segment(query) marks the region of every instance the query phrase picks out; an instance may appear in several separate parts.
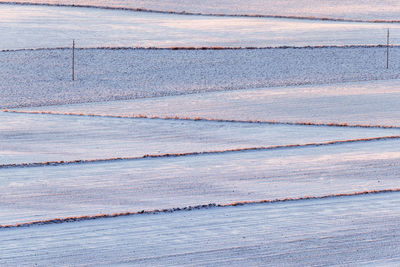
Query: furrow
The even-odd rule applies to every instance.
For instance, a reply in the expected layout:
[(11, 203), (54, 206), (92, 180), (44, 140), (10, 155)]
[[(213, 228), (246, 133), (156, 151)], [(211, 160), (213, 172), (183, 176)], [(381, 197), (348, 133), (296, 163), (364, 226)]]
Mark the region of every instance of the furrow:
[(127, 212), (108, 214), (87, 215), (52, 219), (46, 220), (41, 220), (22, 223), (4, 225), (0, 225), (0, 229), (4, 229), (28, 227), (42, 225), (57, 224), (92, 220), (127, 216), (142, 215), (165, 213), (171, 213), (181, 211), (187, 211), (204, 209), (217, 208), (241, 206), (248, 205), (269, 204), (287, 202), (328, 199), (331, 198), (348, 197), (364, 195), (391, 193), (400, 192), (400, 188), (396, 188), (392, 189), (374, 190), (349, 193), (342, 193), (319, 196), (307, 196), (295, 198), (290, 198), (290, 197), (278, 199), (268, 199), (253, 201), (243, 201), (221, 204), (212, 203), (193, 206), (170, 208), (163, 209), (145, 210), (131, 212)]
[(371, 128), (394, 129), (400, 129), (400, 126), (386, 125), (366, 125), (362, 124), (336, 123), (319, 123), (307, 121), (290, 122), (286, 122), (271, 120), (240, 120), (220, 119), (216, 118), (196, 117), (163, 116), (165, 117), (155, 115), (151, 116), (142, 114), (122, 115), (95, 114), (87, 113), (62, 112), (48, 111), (34, 111), (14, 110), (10, 110), (6, 109), (2, 112), (14, 113), (29, 114), (38, 114), (74, 116), (100, 117), (111, 118), (143, 119), (177, 120), (192, 121), (220, 122), (227, 123), (251, 123), (260, 124), (283, 125), (313, 126), (330, 127), (340, 127), (363, 128)]
[(163, 158), (180, 157), (195, 156), (215, 154), (219, 154), (241, 152), (268, 150), (288, 149), (295, 148), (316, 147), (321, 146), (342, 145), (340, 144), (355, 143), (363, 142), (382, 141), (387, 140), (400, 139), (400, 136), (388, 136), (342, 140), (333, 141), (318, 143), (294, 144), (286, 145), (266, 146), (243, 148), (237, 148), (231, 149), (196, 152), (175, 153), (159, 154), (147, 154), (142, 156), (136, 157), (121, 157), (102, 159), (79, 160), (65, 161), (50, 161), (46, 162), (26, 163), (4, 164), (0, 165), (0, 169), (11, 168), (40, 167), (49, 166), (69, 165), (80, 164), (100, 163), (104, 162), (127, 161), (145, 159)]

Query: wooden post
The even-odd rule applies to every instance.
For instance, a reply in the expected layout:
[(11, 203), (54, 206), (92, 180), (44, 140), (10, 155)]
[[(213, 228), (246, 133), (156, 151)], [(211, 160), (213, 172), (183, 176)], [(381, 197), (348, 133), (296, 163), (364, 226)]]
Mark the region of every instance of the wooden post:
[(73, 39), (72, 50), (72, 81), (76, 80), (75, 79), (75, 65), (74, 67), (75, 63), (75, 42)]
[(387, 54), (386, 61), (386, 69), (390, 68), (389, 67), (389, 29), (387, 29), (387, 49), (386, 53), (387, 51), (386, 56)]

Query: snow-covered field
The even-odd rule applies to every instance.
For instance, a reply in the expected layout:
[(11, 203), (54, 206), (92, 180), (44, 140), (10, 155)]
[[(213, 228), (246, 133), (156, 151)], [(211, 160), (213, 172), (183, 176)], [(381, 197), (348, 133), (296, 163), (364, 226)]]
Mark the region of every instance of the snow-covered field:
[(196, 210), (161, 214), (114, 218), (72, 223), (5, 230), (0, 232), (0, 250), (3, 255), (0, 259), (1, 266), (186, 266), (342, 266), (397, 266), (400, 260), (399, 228), (400, 204), (399, 192), (375, 195), (337, 198), (258, 205)]
[(247, 0), (245, 4), (240, 0), (204, 0), (200, 1), (192, 0), (164, 0), (162, 1), (154, 0), (53, 0), (0, 0), (0, 2), (33, 3), (37, 3), (55, 5), (76, 5), (137, 9), (144, 9), (156, 11), (173, 12), (181, 12), (207, 14), (248, 15), (285, 16), (322, 18), (377, 21), (375, 20), (399, 20), (400, 10), (400, 5), (398, 1), (394, 0), (331, 0), (327, 1), (317, 0), (297, 1), (299, 0)]
[[(76, 82), (71, 82), (71, 50), (48, 50), (0, 52), (3, 73), (0, 77), (0, 108), (62, 104), (69, 103), (103, 101), (144, 97), (164, 96), (199, 92), (284, 86), (304, 84), (322, 84), (351, 81), (400, 79), (400, 48), (391, 48), (390, 69), (386, 69), (386, 49), (377, 47), (369, 48), (320, 48), (240, 50), (136, 50), (86, 49), (76, 51)], [(383, 90), (378, 86), (375, 90)], [(337, 91), (337, 87), (332, 89)]]
[(271, 122), (294, 123), (339, 124), (370, 126), (400, 127), (400, 80), (387, 80), (385, 81), (377, 81), (342, 83), (323, 85), (291, 86), (216, 92), (130, 100), (126, 101), (117, 101), (27, 108), (15, 109), (19, 112), (47, 112), (57, 114), (65, 114), (111, 116), (122, 116), (131, 117), (140, 116), (165, 118), (219, 120), (230, 120), (246, 122)]
[(151, 46), (162, 47), (185, 46), (247, 46), (260, 47), (320, 45), (344, 45), (385, 44), (385, 37), (387, 28), (392, 28), (392, 43), (400, 44), (400, 23), (367, 23), (297, 20), (293, 19), (259, 18), (227, 17), (187, 16), (173, 14), (163, 14), (117, 10), (108, 10), (87, 8), (77, 9), (65, 7), (0, 5), (0, 14), (7, 14), (0, 17), (0, 36), (5, 36), (0, 44), (0, 50), (10, 49), (61, 47), (70, 46), (73, 38), (77, 41), (77, 45), (81, 47), (120, 47)]
[(348, 193), (376, 190), (399, 189), (400, 183), (398, 179), (400, 164), (399, 139), (353, 143), (247, 151), (243, 151), (176, 157), (150, 158), (52, 166), (24, 167), (19, 166), (0, 169), (2, 177), (0, 184), (1, 210), (0, 220), (3, 225), (66, 217), (117, 213), (191, 206), (214, 203), (223, 204), (241, 201), (267, 200)]
[[(191, 0), (173, 1), (99, 0), (95, 1), (35, 0), (29, 3), (48, 3), (52, 5), (21, 5), (0, 3), (0, 114), (0, 266), (255, 266), (398, 265), (400, 261), (398, 220), (400, 195), (400, 47), (390, 47), (390, 65), (386, 70), (386, 47), (376, 45), (385, 43), (386, 28), (391, 27), (391, 43), (398, 44), (400, 23), (377, 23), (372, 20), (398, 20), (400, 6), (392, 1), (337, 1), (251, 0), (245, 3), (237, 0), (196, 1)], [(264, 49), (183, 50), (161, 49), (135, 49), (136, 46), (194, 46), (258, 46)], [(71, 82), (71, 49), (66, 48), (74, 37), (80, 49), (75, 50), (76, 80)], [(58, 4), (114, 7), (110, 9), (54, 6)], [(178, 15), (183, 11), (193, 13), (247, 16), (218, 16)], [(143, 8), (162, 12), (141, 12), (114, 8)], [(314, 19), (272, 18), (267, 16), (315, 17)], [(320, 20), (321, 18), (346, 19), (346, 22)], [(335, 45), (320, 48), (314, 45)], [(245, 17), (260, 14), (265, 17)]]
[(87, 117), (15, 114), (11, 113), (0, 113), (2, 124), (0, 125), (2, 150), (0, 157), (0, 165), (11, 164), (56, 161), (107, 159), (119, 157), (141, 157), (145, 155), (151, 155), (176, 154), (188, 152), (224, 151), (230, 149), (242, 149), (256, 147), (282, 146), (296, 144), (323, 143), (332, 141), (400, 135), (400, 129), (360, 128), (328, 127), (311, 127), (299, 125), (274, 125), (251, 123), (240, 123), (196, 121), (161, 120)]

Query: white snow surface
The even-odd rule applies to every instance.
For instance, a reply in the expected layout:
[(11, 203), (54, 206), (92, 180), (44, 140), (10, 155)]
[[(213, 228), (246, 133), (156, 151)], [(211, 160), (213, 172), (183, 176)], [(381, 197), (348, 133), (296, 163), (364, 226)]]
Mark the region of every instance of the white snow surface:
[(385, 194), (317, 200), (198, 210), (187, 212), (126, 217), (16, 229), (7, 229), (0, 231), (0, 265), (5, 266), (123, 266), (311, 266), (397, 266), (400, 261), (400, 230), (398, 220), (400, 213), (400, 193)]
[[(297, 49), (282, 49), (197, 51), (189, 50), (137, 50), (85, 49), (76, 51), (75, 82), (71, 82), (71, 50), (47, 50), (0, 52), (1, 71), (4, 75), (0, 75), (0, 107), (4, 108), (74, 103), (173, 95), (210, 91), (295, 85), (300, 84), (311, 84), (400, 78), (400, 48), (392, 48), (390, 55), (390, 69), (386, 69), (385, 48), (309, 48)], [(337, 85), (335, 90), (340, 90), (341, 85)]]
[(327, 123), (358, 125), (368, 125), (393, 126), (400, 127), (400, 80), (388, 80), (384, 81), (354, 82), (324, 85), (313, 85), (278, 87), (217, 92), (132, 100), (53, 106), (33, 108), (21, 108), (25, 111), (43, 111), (61, 113), (90, 114), (120, 116), (129, 116), (140, 114), (150, 117), (155, 116), (161, 117), (197, 118), (248, 121), (258, 120), (262, 121)]
[(199, 152), (267, 146), (281, 146), (295, 144), (322, 143), (330, 141), (400, 135), (400, 129), (376, 129), (332, 127), (318, 127), (283, 125), (276, 125), (220, 122), (134, 119), (66, 116), (17, 114), (9, 113), (0, 113), (0, 142), (2, 146), (2, 152), (0, 156), (0, 164), (24, 163), (56, 161), (107, 159), (119, 157), (141, 157), (145, 155), (156, 155), (172, 153)]
[(41, 6), (0, 5), (0, 36), (4, 36), (0, 45), (0, 49), (13, 49), (63, 47), (71, 46), (72, 40), (75, 39), (79, 47), (133, 47), (138, 46), (142, 47), (205, 46), (251, 46), (260, 47), (323, 45), (347, 45), (382, 44), (386, 43), (386, 29), (391, 27), (391, 44), (400, 44), (400, 24), (342, 22), (263, 18), (225, 17), (185, 16), (173, 14), (164, 14), (118, 10), (109, 10), (86, 8), (76, 8)]
[[(284, 145), (394, 135), (399, 133), (400, 122), (400, 47), (390, 47), (390, 68), (386, 69), (386, 49), (382, 47), (342, 47), (346, 45), (385, 44), (386, 28), (391, 28), (391, 44), (399, 44), (400, 23), (342, 22), (320, 20), (324, 18), (356, 20), (399, 20), (400, 5), (392, 0), (337, 1), (251, 0), (158, 1), (120, 0), (36, 0), (28, 2), (154, 9), (160, 11), (284, 16), (317, 17), (312, 20), (166, 14), (110, 9), (0, 4), (0, 109), (22, 108), (16, 113), (0, 111), (0, 225), (38, 222), (28, 227), (0, 228), (0, 266), (232, 266), (399, 265), (400, 260), (398, 223), (400, 194), (387, 192), (400, 190), (400, 139), (362, 140), (358, 142), (190, 155), (184, 153), (252, 147)], [(265, 200), (309, 198), (307, 196), (324, 198), (229, 207), (117, 217), (51, 225), (38, 223), (43, 220), (201, 205), (213, 203), (222, 204)], [(252, 50), (169, 50), (119, 49), (106, 47), (169, 46), (304, 46), (335, 45), (340, 47), (273, 48)], [(271, 121), (379, 125), (395, 128), (342, 127), (255, 123), (254, 120)], [(71, 49), (53, 47), (68, 47), (73, 39), (77, 42), (76, 59), (76, 82), (71, 82)], [(116, 118), (141, 114), (150, 117), (180, 117), (176, 119)], [(136, 158), (144, 154), (183, 153), (175, 156)], [(70, 115), (29, 114), (22, 111), (65, 113)], [(107, 160), (83, 163), (78, 160), (102, 158)], [(77, 161), (46, 165), (46, 161), (69, 161)], [(22, 163), (43, 162), (38, 165), (17, 165)], [(111, 160), (115, 157), (132, 157), (124, 160)], [(77, 116), (70, 113), (82, 113), (88, 116)], [(339, 194), (354, 194), (344, 198)], [(386, 192), (375, 194), (374, 189)]]
[(292, 16), (340, 19), (375, 20), (399, 20), (400, 14), (400, 5), (398, 1), (394, 0), (333, 0), (309, 0), (305, 1), (291, 0), (247, 0), (244, 5), (243, 0), (204, 0), (200, 1), (192, 0), (165, 0), (161, 1), (157, 0), (12, 0), (0, 0), (0, 2), (34, 3), (72, 5), (83, 5), (105, 7), (128, 8), (134, 9), (138, 8), (169, 12), (184, 12), (208, 14), (257, 15)]
[(180, 157), (156, 158), (85, 164), (20, 168), (0, 168), (0, 225), (58, 218), (63, 217), (116, 213), (121, 212), (160, 209), (217, 203), (222, 204), (240, 201), (292, 198), (308, 196), (320, 196), (343, 193), (400, 188), (399, 174), (400, 170), (400, 153), (398, 149), (400, 140), (383, 140), (377, 141), (325, 146), (239, 152)]

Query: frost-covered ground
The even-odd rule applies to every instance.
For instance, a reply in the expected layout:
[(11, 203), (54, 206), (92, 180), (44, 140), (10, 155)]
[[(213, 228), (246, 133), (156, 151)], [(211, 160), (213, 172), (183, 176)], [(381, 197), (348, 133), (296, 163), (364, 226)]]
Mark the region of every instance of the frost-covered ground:
[(287, 148), (253, 151), (243, 151), (214, 154), (176, 157), (153, 158), (81, 164), (72, 164), (53, 166), (0, 168), (0, 200), (0, 225), (20, 223), (66, 217), (116, 213), (120, 212), (150, 210), (208, 204), (213, 203), (224, 204), (239, 201), (266, 200), (348, 193), (376, 190), (399, 189), (400, 153), (398, 149), (400, 141), (396, 139), (331, 145)]
[(162, 1), (154, 0), (72, 0), (0, 0), (2, 2), (35, 3), (50, 4), (73, 5), (83, 5), (105, 7), (128, 8), (135, 9), (140, 8), (158, 11), (173, 12), (183, 12), (209, 14), (254, 15), (293, 16), (322, 18), (345, 19), (368, 20), (399, 20), (400, 10), (400, 5), (398, 1), (394, 0), (365, 0), (361, 1), (357, 0), (332, 0), (328, 1), (320, 0), (309, 0), (305, 1), (291, 0), (247, 0), (245, 4), (240, 0), (205, 0), (201, 1), (191, 0), (164, 0)]
[[(208, 266), (389, 265), (400, 263), (399, 242), (400, 108), (399, 47), (391, 47), (389, 70), (385, 68), (385, 47), (356, 47), (292, 48), (220, 50), (77, 49), (76, 54), (76, 82), (71, 82), (71, 49), (48, 49), (52, 46), (66, 46), (75, 37), (79, 46), (113, 46), (188, 45), (192, 46), (225, 45), (257, 46), (335, 44), (384, 44), (387, 24), (263, 18), (189, 16), (109, 9), (10, 5), (0, 5), (0, 33), (3, 47), (13, 51), (0, 51), (0, 107), (8, 110), (0, 113), (0, 266), (183, 266)], [(364, 20), (397, 19), (398, 4), (387, 1), (294, 1), (250, 0), (248, 4), (224, 0), (196, 2), (184, 0), (177, 9), (175, 1), (79, 1), (79, 4), (138, 7), (162, 10), (252, 14), (256, 11), (281, 15), (316, 16)], [(390, 24), (394, 44), (399, 23)]]
[[(76, 82), (71, 82), (71, 50), (49, 50), (0, 52), (1, 67), (3, 75), (0, 75), (0, 108), (46, 105), (110, 100), (172, 95), (210, 91), (256, 88), (305, 84), (321, 84), (338, 82), (393, 79), (400, 78), (400, 48), (391, 48), (389, 71), (386, 67), (385, 48), (322, 48), (239, 50), (181, 50), (177, 51), (165, 50), (134, 50), (86, 49), (76, 51)], [(336, 91), (338, 87), (332, 89)]]
[(36, 112), (48, 112), (56, 114), (90, 114), (116, 116), (141, 116), (166, 118), (222, 120), (278, 122), (305, 123), (316, 123), (335, 124), (391, 126), (400, 127), (400, 80), (356, 82), (321, 85), (274, 87), (194, 94), (164, 97), (139, 99), (124, 101), (116, 101), (28, 108), (17, 109), (17, 111)]
[(2, 143), (2, 152), (0, 156), (0, 165), (38, 162), (107, 159), (119, 157), (141, 157), (147, 154), (152, 155), (159, 155), (171, 153), (218, 151), (233, 149), (259, 147), (282, 146), (296, 144), (321, 143), (332, 141), (400, 135), (400, 129), (358, 128), (328, 127), (311, 127), (299, 125), (274, 125), (251, 123), (236, 123), (222, 122), (132, 119), (93, 117), (58, 116), (48, 115), (35, 115), (4, 113), (0, 113), (0, 143)]
[(141, 215), (130, 217), (103, 219), (82, 222), (14, 229), (0, 231), (0, 254), (0, 265), (5, 266), (131, 266), (319, 266), (397, 266), (400, 261), (400, 230), (398, 220), (400, 213), (399, 193), (390, 193), (377, 195), (292, 202), (177, 212), (172, 214)]
[(75, 39), (79, 47), (118, 47), (153, 46), (160, 47), (183, 46), (268, 46), (345, 45), (382, 44), (386, 42), (385, 37), (387, 28), (392, 28), (392, 43), (399, 44), (400, 32), (400, 23), (389, 24), (381, 23), (358, 23), (266, 18), (185, 16), (173, 14), (163, 14), (117, 10), (109, 10), (85, 8), (80, 9), (64, 7), (0, 5), (0, 36), (4, 36), (0, 45), (0, 49), (44, 48), (53, 47), (66, 47), (71, 45), (72, 39)]

